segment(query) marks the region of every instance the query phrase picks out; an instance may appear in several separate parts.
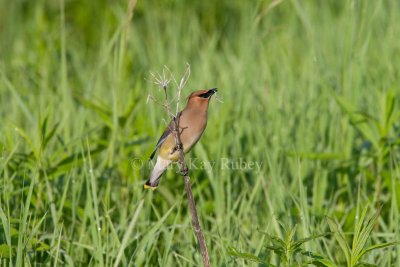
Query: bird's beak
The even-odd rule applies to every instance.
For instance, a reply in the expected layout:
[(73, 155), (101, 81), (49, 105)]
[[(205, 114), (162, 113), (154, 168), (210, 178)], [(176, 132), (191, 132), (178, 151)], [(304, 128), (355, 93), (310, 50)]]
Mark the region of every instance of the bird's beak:
[(204, 98), (209, 98), (214, 94), (217, 92), (217, 88), (213, 88), (211, 89), (210, 89), (204, 94), (203, 95)]
[(218, 91), (217, 88), (211, 88), (213, 89), (209, 89), (207, 93), (211, 95), (212, 95)]

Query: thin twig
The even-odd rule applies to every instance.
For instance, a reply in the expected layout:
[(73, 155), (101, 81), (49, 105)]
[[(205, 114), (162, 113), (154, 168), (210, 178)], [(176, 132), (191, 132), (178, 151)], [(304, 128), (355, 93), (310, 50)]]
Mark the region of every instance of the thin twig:
[(192, 221), (195, 234), (199, 243), (200, 250), (202, 255), (204, 266), (209, 267), (210, 265), (210, 260), (207, 247), (205, 240), (199, 221), (196, 207), (191, 187), (188, 167), (187, 166), (184, 160), (184, 156), (183, 147), (180, 137), (179, 128), (179, 117), (173, 120), (174, 128), (173, 132), (174, 134), (177, 151), (179, 154), (179, 158), (178, 162), (179, 166), (181, 172), (184, 177), (185, 185), (185, 189), (187, 194), (189, 207), (192, 217)]

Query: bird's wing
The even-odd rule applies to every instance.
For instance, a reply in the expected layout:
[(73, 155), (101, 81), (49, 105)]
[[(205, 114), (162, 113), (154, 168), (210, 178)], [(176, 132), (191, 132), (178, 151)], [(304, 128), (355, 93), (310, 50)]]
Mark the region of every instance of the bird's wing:
[[(163, 143), (171, 133), (171, 128), (172, 130), (173, 124), (172, 126), (173, 121), (171, 121), (159, 139), (154, 150), (153, 151), (150, 157), (150, 161), (151, 160), (153, 159), (155, 154), (158, 149)], [(179, 112), (177, 117), (180, 118), (182, 112), (183, 111)]]
[(163, 143), (170, 134), (171, 132), (170, 128), (171, 122), (166, 129), (159, 139), (154, 150), (153, 151), (150, 157), (150, 160), (152, 160), (157, 150)]

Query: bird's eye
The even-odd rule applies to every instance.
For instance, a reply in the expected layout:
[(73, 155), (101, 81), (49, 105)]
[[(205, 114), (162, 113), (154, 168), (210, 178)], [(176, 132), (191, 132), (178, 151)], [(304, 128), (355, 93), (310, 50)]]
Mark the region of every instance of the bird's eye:
[(218, 91), (216, 90), (218, 89), (215, 88), (211, 89), (206, 92), (202, 94), (198, 95), (198, 97), (205, 98), (206, 98), (206, 99), (211, 97), (211, 96)]
[(204, 93), (200, 95), (199, 96), (199, 97), (204, 98), (208, 98), (209, 96), (209, 94), (208, 93)]

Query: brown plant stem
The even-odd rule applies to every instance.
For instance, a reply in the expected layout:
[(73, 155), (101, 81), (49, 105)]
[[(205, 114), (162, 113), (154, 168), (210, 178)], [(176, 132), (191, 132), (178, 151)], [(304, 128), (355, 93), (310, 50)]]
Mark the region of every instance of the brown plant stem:
[(175, 138), (176, 150), (179, 154), (179, 158), (178, 162), (179, 166), (181, 172), (184, 177), (185, 185), (185, 189), (187, 194), (189, 207), (191, 214), (194, 231), (198, 241), (203, 260), (204, 267), (210, 267), (210, 260), (207, 247), (203, 233), (200, 224), (195, 203), (193, 196), (190, 182), (189, 171), (184, 159), (184, 155), (183, 146), (180, 138), (179, 123), (179, 113), (178, 118), (174, 117), (173, 120), (173, 133)]

